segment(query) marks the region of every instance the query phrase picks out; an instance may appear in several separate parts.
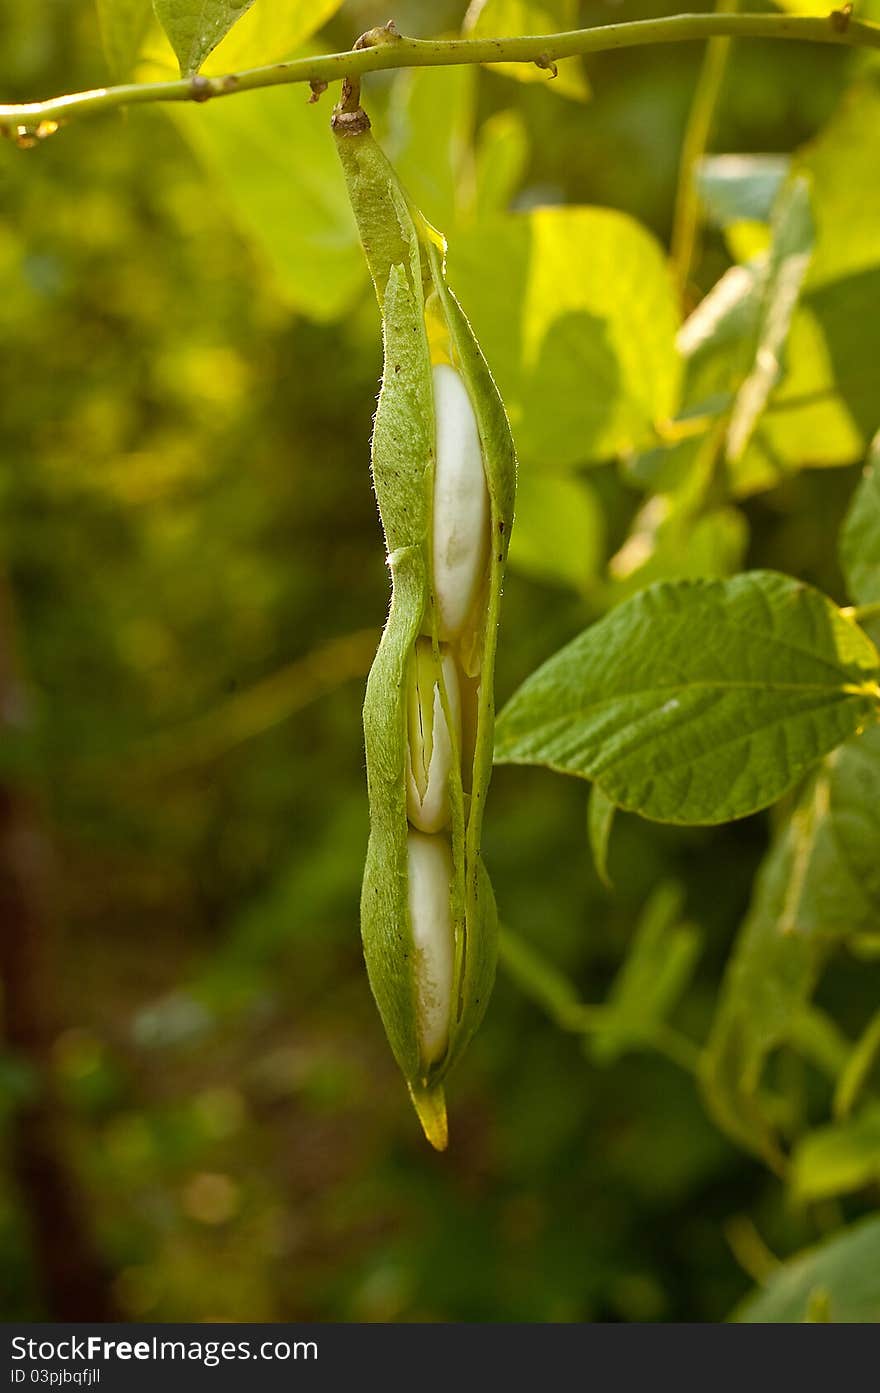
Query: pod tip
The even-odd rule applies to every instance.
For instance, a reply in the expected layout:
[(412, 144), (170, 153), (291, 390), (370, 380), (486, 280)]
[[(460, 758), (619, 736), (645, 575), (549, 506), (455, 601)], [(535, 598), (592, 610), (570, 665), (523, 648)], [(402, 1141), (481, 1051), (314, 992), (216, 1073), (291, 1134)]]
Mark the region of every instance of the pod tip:
[(445, 1151), (448, 1143), (448, 1133), (445, 1095), (441, 1085), (428, 1089), (410, 1085), (411, 1098), (426, 1138), (436, 1151)]

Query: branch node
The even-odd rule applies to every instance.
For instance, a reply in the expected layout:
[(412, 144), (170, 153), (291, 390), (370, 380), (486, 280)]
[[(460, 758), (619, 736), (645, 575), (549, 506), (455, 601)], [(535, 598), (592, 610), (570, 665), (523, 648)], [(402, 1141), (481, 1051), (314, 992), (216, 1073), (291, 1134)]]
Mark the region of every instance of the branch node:
[(552, 59), (548, 53), (540, 53), (534, 60), (534, 65), (540, 69), (549, 71), (551, 80), (558, 76), (558, 67), (556, 61)]
[(194, 74), (190, 80), (190, 96), (193, 101), (201, 103), (210, 99), (214, 94), (212, 82), (209, 78), (199, 74)]
[(836, 33), (843, 33), (847, 30), (853, 11), (853, 5), (851, 2), (843, 5), (840, 9), (836, 9), (831, 12), (830, 17), (831, 26)]
[(358, 38), (353, 46), (355, 51), (401, 41), (401, 36), (393, 19), (389, 19), (385, 25), (372, 28), (364, 33)]
[(309, 81), (310, 94), (307, 100), (308, 105), (317, 103), (321, 95), (328, 89), (328, 82), (323, 80), (316, 80), (314, 79)]

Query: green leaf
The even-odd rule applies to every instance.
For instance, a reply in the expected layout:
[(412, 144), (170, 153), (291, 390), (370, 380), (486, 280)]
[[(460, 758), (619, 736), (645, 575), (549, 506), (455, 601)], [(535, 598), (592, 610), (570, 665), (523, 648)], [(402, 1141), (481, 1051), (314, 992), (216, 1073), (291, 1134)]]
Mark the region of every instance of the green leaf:
[(417, 69), (398, 75), (395, 80), (389, 118), (387, 153), (408, 196), (431, 222), (447, 231), (457, 226), (460, 219), (462, 192), (471, 185), (471, 147), (476, 89), (476, 69), (466, 66), (432, 69)]
[(289, 59), (324, 24), (340, 9), (342, 0), (283, 0), (254, 0), (249, 9), (226, 35), (203, 65), (205, 73), (221, 74)]
[(226, 34), (250, 7), (254, 0), (153, 0), (156, 15), (171, 43), (184, 76), (198, 72), (207, 56), (220, 42)]
[(349, 307), (366, 282), (356, 227), (324, 114), (307, 104), (300, 88), (278, 89), (241, 99), (210, 104), (195, 109), (180, 103), (169, 111), (218, 187), (218, 199), (225, 203), (277, 279), (279, 288), (295, 309), (320, 322), (336, 319)]
[(795, 162), (795, 172), (807, 174), (811, 180), (816, 227), (816, 246), (809, 277), (810, 288), (873, 268), (880, 264), (880, 179), (876, 178), (877, 164), (876, 132), (880, 126), (880, 88), (868, 78), (847, 92), (835, 115), (813, 143), (807, 146)]
[[(549, 34), (576, 27), (577, 19), (576, 6), (569, 0), (548, 0), (543, 4), (530, 0), (472, 0), (462, 31), (469, 37)], [(581, 58), (560, 59), (556, 65), (556, 75), (534, 64), (512, 63), (497, 63), (489, 65), (492, 70), (522, 83), (542, 82), (558, 95), (581, 101), (589, 96), (589, 87)]]
[(681, 823), (715, 823), (746, 815), (774, 802), (831, 749), (878, 717), (878, 654), (866, 636), (821, 593), (775, 572), (753, 572), (725, 581), (690, 581), (655, 585), (618, 607), (552, 658), (525, 682), (501, 713), (496, 734), (496, 762), (544, 764), (558, 771), (597, 780), (616, 804), (657, 820)]
[(800, 1323), (805, 1319), (814, 1293), (821, 1290), (827, 1297), (827, 1319), (837, 1323), (875, 1323), (880, 1321), (880, 1217), (869, 1217), (786, 1262), (770, 1275), (764, 1287), (751, 1295), (733, 1312), (732, 1320), (748, 1323)]
[(810, 259), (813, 241), (813, 227), (808, 186), (804, 179), (796, 179), (780, 196), (774, 211), (772, 241), (761, 281), (761, 303), (757, 318), (753, 361), (735, 399), (728, 429), (728, 457), (734, 463), (741, 458), (782, 372), (781, 358)]
[(648, 1045), (683, 993), (692, 974), (699, 948), (699, 935), (693, 927), (681, 923), (682, 893), (678, 886), (669, 884), (659, 887), (645, 907), (625, 960), (613, 983), (603, 1007), (602, 1021), (590, 1036), (590, 1053), (597, 1062), (610, 1063), (628, 1050)]
[(612, 886), (608, 870), (608, 854), (610, 838), (616, 808), (598, 784), (593, 784), (590, 791), (588, 806), (588, 833), (590, 845), (599, 879), (610, 890)]
[(476, 215), (480, 219), (505, 212), (523, 177), (529, 154), (529, 139), (525, 121), (518, 111), (512, 109), (493, 113), (480, 127), (475, 159)]
[(857, 605), (871, 604), (880, 601), (880, 434), (873, 443), (869, 460), (862, 478), (855, 492), (841, 532), (840, 557), (850, 596)]
[(790, 1181), (794, 1198), (801, 1202), (809, 1202), (858, 1191), (880, 1179), (880, 1105), (875, 1104), (855, 1117), (811, 1131), (796, 1147), (792, 1160)]
[(623, 453), (654, 443), (654, 421), (669, 419), (677, 407), (681, 368), (674, 341), (679, 315), (665, 258), (653, 237), (628, 216), (605, 208), (550, 207), (492, 219), (459, 235), (449, 249), (450, 279), (459, 288), (505, 398), (521, 457), (554, 470)]
[(603, 554), (603, 514), (592, 488), (583, 479), (546, 473), (527, 465), (520, 467), (518, 478), (516, 523), (511, 536), (509, 562), (513, 568), (536, 580), (569, 587), (579, 592), (585, 591), (596, 577)]
[(697, 188), (709, 220), (720, 227), (739, 221), (769, 221), (772, 208), (790, 169), (790, 159), (783, 155), (753, 155), (725, 154), (706, 157), (700, 161), (696, 171)]
[(756, 880), (752, 903), (728, 966), (702, 1072), (708, 1104), (721, 1125), (744, 1145), (768, 1157), (776, 1154), (772, 1130), (758, 1092), (767, 1055), (789, 1039), (801, 1046), (803, 1006), (809, 1001), (831, 945), (875, 926), (880, 908), (855, 868), (865, 860), (880, 861), (880, 840), (875, 797), (864, 794), (865, 762), (869, 762), (875, 789), (880, 781), (880, 726), (837, 749), (810, 782), (776, 838)]
[(97, 6), (103, 46), (114, 79), (119, 82), (127, 80), (131, 73), (153, 13), (151, 0), (97, 0)]

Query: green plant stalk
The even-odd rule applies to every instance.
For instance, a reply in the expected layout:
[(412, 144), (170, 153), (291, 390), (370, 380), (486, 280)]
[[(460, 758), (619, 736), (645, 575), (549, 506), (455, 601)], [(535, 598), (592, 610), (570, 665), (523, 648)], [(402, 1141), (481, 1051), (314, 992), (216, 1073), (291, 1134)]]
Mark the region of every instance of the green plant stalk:
[(798, 16), (783, 14), (729, 14), (683, 15), (607, 25), (549, 35), (443, 40), (417, 40), (388, 32), (386, 39), (355, 51), (291, 60), (220, 76), (196, 76), (145, 84), (126, 84), (21, 104), (0, 105), (0, 132), (26, 145), (53, 133), (59, 124), (87, 115), (137, 104), (207, 100), (271, 86), (308, 83), (321, 90), (325, 84), (379, 70), (504, 62), (536, 63), (552, 72), (553, 63), (563, 58), (635, 46), (709, 40), (721, 37), (790, 40), (880, 49), (880, 27), (852, 19), (839, 10), (826, 17)]
[[(700, 206), (695, 177), (696, 166), (707, 150), (713, 129), (730, 53), (731, 40), (728, 36), (712, 38), (708, 42), (687, 121), (681, 150), (671, 246), (672, 263), (681, 294), (686, 294), (698, 243), (700, 219)], [(715, 13), (728, 15), (736, 12), (738, 0), (718, 0)]]

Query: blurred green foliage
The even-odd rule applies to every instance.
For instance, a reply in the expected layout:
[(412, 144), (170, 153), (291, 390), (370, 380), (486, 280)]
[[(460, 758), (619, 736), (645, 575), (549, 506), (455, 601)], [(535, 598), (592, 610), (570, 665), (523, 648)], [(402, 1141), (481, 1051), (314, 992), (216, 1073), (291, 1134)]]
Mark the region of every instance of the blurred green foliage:
[[(866, 1037), (877, 1002), (876, 911), (850, 953), (833, 958), (807, 1011), (816, 972), (812, 940), (797, 951), (784, 1030), (760, 1043), (728, 1031), (713, 1058), (728, 1125), (754, 1151), (753, 1096), (742, 1096), (742, 1054), (768, 1068), (759, 1135), (797, 1143), (792, 1189), (715, 1127), (694, 1074), (696, 1047), (709, 1038), (721, 980), (774, 826), (781, 832), (759, 882), (739, 955), (778, 921), (771, 902), (805, 803), (719, 828), (671, 828), (618, 813), (610, 837), (608, 891), (591, 865), (583, 785), (542, 771), (498, 768), (484, 842), (510, 944), (487, 1021), (452, 1083), (450, 1152), (432, 1156), (419, 1136), (368, 992), (356, 922), (366, 826), (360, 718), (363, 680), (387, 605), (387, 577), (368, 474), (369, 433), (381, 359), (378, 323), (326, 128), (330, 106), (293, 87), (186, 110), (137, 109), (80, 123), (29, 152), (0, 148), (0, 328), (4, 350), (0, 540), (38, 725), (25, 755), (4, 751), (38, 791), (55, 859), (62, 932), (46, 988), (62, 998), (51, 1066), (63, 1100), (65, 1149), (124, 1318), (161, 1320), (722, 1320), (781, 1256), (827, 1241), (743, 1310), (743, 1319), (877, 1319), (876, 1223), (855, 1224), (878, 1199), (877, 1054), (861, 1044), (858, 1092), (835, 1123), (829, 1115), (840, 1066)], [(417, 203), (450, 235), (450, 271), (509, 401), (523, 459), (523, 486), (499, 651), (499, 698), (607, 607), (647, 580), (769, 565), (847, 600), (835, 543), (877, 415), (880, 213), (876, 205), (877, 62), (841, 49), (735, 44), (713, 137), (716, 151), (784, 153), (811, 176), (817, 245), (788, 341), (788, 372), (744, 453), (719, 470), (712, 432), (657, 439), (732, 387), (721, 323), (679, 362), (672, 347), (682, 312), (665, 265), (682, 132), (701, 57), (694, 45), (603, 54), (569, 68), (567, 101), (497, 73), (459, 70), (376, 76), (366, 86), (378, 130)], [(36, 7), (9, 0), (0, 19), (5, 101), (102, 85), (108, 77), (95, 8), (81, 0)], [(0, 1310), (7, 1320), (48, 1315), (27, 1213), (13, 1175), (13, 1115), (33, 1085), (25, 1057), (0, 1054)], [(363, 0), (310, 7), (323, 29), (261, 30), (260, 0), (208, 63), (272, 60), (304, 41), (331, 52), (388, 16)], [(706, 227), (685, 310), (734, 271), (746, 260), (766, 243), (770, 204), (730, 218), (723, 200)], [(460, 27), (464, 0), (400, 0), (398, 28), (424, 38)], [(663, 12), (652, 0), (567, 6), (584, 25)], [(139, 75), (158, 74), (171, 51), (152, 31)], [(729, 981), (713, 1039), (742, 1012)], [(125, 35), (110, 41), (118, 71), (132, 62)]]

